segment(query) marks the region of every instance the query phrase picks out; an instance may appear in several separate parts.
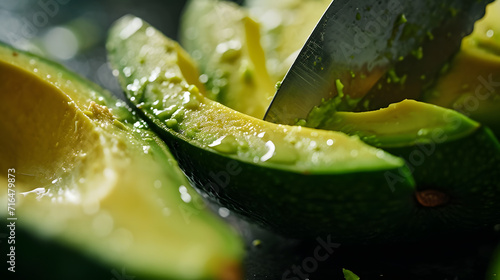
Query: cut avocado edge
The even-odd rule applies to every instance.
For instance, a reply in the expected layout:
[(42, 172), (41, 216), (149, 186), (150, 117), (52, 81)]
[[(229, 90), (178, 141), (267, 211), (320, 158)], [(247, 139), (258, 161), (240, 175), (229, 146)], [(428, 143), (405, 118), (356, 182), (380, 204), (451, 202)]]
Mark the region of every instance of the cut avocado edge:
[[(287, 236), (302, 237), (311, 237), (321, 233), (333, 233), (340, 239), (354, 241), (390, 237), (395, 226), (394, 219), (405, 220), (410, 210), (414, 183), (403, 160), (376, 148), (366, 145), (356, 136), (348, 136), (343, 133), (269, 123), (238, 112), (198, 94), (200, 90), (183, 79), (184, 69), (180, 69), (176, 61), (178, 44), (155, 31), (156, 36), (146, 36), (146, 30), (152, 27), (143, 21), (133, 34), (124, 39), (119, 35), (139, 18), (125, 15), (112, 26), (107, 43), (108, 57), (113, 69), (118, 70), (118, 78), (130, 102), (169, 146), (186, 174), (196, 186), (226, 207), (251, 220)], [(388, 171), (401, 172), (403, 178), (393, 190), (389, 187), (387, 179), (384, 175)], [(155, 80), (148, 79), (155, 69), (161, 69)], [(138, 59), (137, 52), (147, 48), (147, 55)], [(133, 69), (131, 76), (124, 73), (124, 68)], [(292, 220), (282, 218), (291, 213), (295, 213)], [(303, 222), (306, 227), (296, 227)]]
[[(5, 135), (0, 142), (1, 167), (6, 170), (12, 168), (16, 169), (16, 214), (22, 228), (39, 236), (56, 240), (110, 266), (125, 267), (134, 273), (177, 279), (215, 279), (237, 266), (243, 253), (241, 242), (234, 232), (208, 211), (197, 193), (192, 189), (164, 144), (124, 104), (97, 86), (70, 72), (63, 67), (32, 54), (26, 53), (0, 44), (0, 71), (2, 75), (1, 108), (7, 117), (0, 121), (0, 126)], [(7, 190), (2, 197), (2, 216), (6, 215)]]
[(480, 124), (453, 110), (444, 108), (430, 104), (408, 99), (397, 103), (394, 103), (385, 108), (373, 111), (361, 112), (336, 112), (319, 126), (318, 128), (345, 132), (350, 135), (358, 135), (362, 140), (371, 145), (384, 148), (391, 147), (398, 147), (411, 146), (433, 142), (441, 143), (446, 141), (450, 141), (466, 137), (478, 129)]

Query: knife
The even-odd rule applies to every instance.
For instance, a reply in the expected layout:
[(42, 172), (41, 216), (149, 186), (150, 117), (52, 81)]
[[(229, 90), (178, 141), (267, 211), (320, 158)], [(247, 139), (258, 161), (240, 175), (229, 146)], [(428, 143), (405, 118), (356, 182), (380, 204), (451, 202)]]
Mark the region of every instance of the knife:
[[(292, 125), (307, 118), (313, 108), (320, 107), (329, 100), (334, 100), (326, 105), (328, 111), (323, 111), (323, 117), (328, 117), (326, 113), (337, 110), (354, 111), (374, 110), (407, 98), (418, 99), (422, 92), (429, 87), (442, 68), (459, 49), (462, 38), (472, 31), (474, 22), (484, 15), (486, 5), (492, 0), (446, 0), (442, 1), (426, 0), (417, 1), (397, 0), (334, 0), (323, 15), (281, 83), (263, 119), (271, 122)], [(320, 125), (321, 119), (307, 122), (306, 126), (316, 127)]]

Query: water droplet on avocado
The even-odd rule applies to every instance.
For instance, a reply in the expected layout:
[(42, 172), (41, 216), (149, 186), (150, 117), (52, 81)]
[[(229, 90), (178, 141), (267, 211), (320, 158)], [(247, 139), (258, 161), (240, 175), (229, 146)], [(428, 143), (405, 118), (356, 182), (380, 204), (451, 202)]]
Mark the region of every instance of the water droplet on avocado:
[(208, 146), (214, 149), (219, 152), (224, 153), (233, 154), (231, 153), (236, 153), (238, 150), (239, 144), (235, 137), (232, 135), (227, 135), (221, 137), (214, 141), (210, 144)]
[(309, 147), (309, 148), (314, 149), (318, 148), (317, 147), (317, 142), (313, 140), (311, 142), (310, 140)]
[(204, 84), (208, 82), (208, 75), (204, 74), (203, 74), (199, 76), (199, 81)]
[(191, 197), (187, 190), (187, 188), (183, 185), (182, 184), (179, 188), (179, 191), (181, 195), (181, 198), (184, 202), (189, 203), (191, 201)]
[(156, 67), (151, 73), (148, 79), (149, 82), (153, 82), (159, 77), (161, 73), (161, 69), (160, 67)]
[[(21, 195), (26, 196), (29, 194), (36, 194), (36, 199), (39, 200), (45, 195), (47, 195), (49, 192), (49, 190), (47, 190), (44, 188), (36, 188), (30, 191), (20, 193)], [(58, 179), (55, 180), (51, 182), (54, 184), (54, 181), (58, 182)]]
[(489, 38), (493, 37), (494, 33), (494, 30), (490, 29), (486, 31), (486, 36)]
[(155, 34), (155, 30), (154, 28), (150, 26), (151, 27), (146, 28), (145, 34), (146, 32), (146, 36), (150, 37), (154, 35)]
[(187, 193), (182, 193), (181, 196), (181, 198), (184, 202), (189, 203), (191, 200), (191, 196)]
[(123, 69), (123, 73), (126, 77), (130, 77), (131, 76), (133, 72), (133, 68), (131, 67), (124, 67)]
[(218, 210), (219, 215), (224, 218), (228, 217), (230, 213), (230, 210), (224, 207), (220, 207)]

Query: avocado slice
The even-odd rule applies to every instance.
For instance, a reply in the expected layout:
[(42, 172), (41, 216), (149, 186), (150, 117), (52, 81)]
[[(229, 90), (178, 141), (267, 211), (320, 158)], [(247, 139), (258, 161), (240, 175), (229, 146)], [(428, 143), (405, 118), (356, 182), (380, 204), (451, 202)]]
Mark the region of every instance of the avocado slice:
[(423, 99), (426, 102), (454, 109), (490, 127), (499, 138), (500, 136), (500, 92), (499, 88), (500, 84), (500, 1), (495, 1), (487, 6), (485, 16), (476, 22), (472, 33), (463, 39), (460, 51), (444, 70), (434, 87), (426, 93)]
[(209, 0), (190, 1), (182, 17), (181, 26), (181, 41), (188, 53), (199, 61), (202, 74), (202, 80), (206, 85), (208, 97), (235, 110), (257, 118), (263, 118), (275, 92), (275, 87), (267, 71), (264, 53), (260, 43), (260, 25), (251, 18), (246, 10), (242, 9), (234, 3), (226, 1)]
[[(409, 227), (423, 223), (431, 224), (433, 229), (442, 231), (462, 228), (470, 230), (500, 223), (500, 186), (500, 144), (489, 129), (453, 110), (413, 100), (405, 100), (380, 110), (364, 112), (338, 112), (325, 123), (322, 128), (335, 130), (358, 136), (367, 143), (399, 156), (405, 159), (416, 181), (415, 199), (417, 203), (414, 217), (408, 221)], [(394, 173), (389, 176), (393, 182), (400, 180), (399, 175)]]
[[(72, 73), (63, 67), (32, 54), (19, 51), (2, 44), (0, 48), (0, 109), (4, 115), (0, 120), (0, 148), (2, 180), (14, 183), (8, 189), (5, 183), (0, 197), (1, 217), (17, 217), (16, 227), (41, 238), (54, 240), (99, 263), (119, 271), (123, 268), (131, 275), (164, 279), (237, 279), (239, 263), (243, 252), (241, 241), (233, 230), (212, 214), (199, 196), (191, 187), (166, 147), (126, 105), (95, 85)], [(15, 201), (12, 209), (7, 207), (8, 198)], [(46, 268), (54, 266), (42, 261)]]
[[(444, 142), (459, 139), (469, 135), (480, 127), (480, 124), (453, 110), (446, 109), (442, 107), (413, 100), (407, 99), (400, 102), (391, 104), (388, 107), (373, 111), (361, 112), (337, 112), (319, 125), (319, 128), (324, 129), (344, 132), (350, 135), (358, 135), (362, 140), (371, 145), (384, 148), (414, 146), (418, 144), (423, 144), (431, 142)], [(493, 136), (492, 141), (496, 141)]]
[[(194, 67), (187, 67), (178, 61), (190, 61), (186, 52), (175, 42), (167, 38), (144, 21), (134, 16), (125, 16), (116, 22), (110, 30), (107, 45), (109, 60), (128, 98), (138, 111), (168, 145), (185, 173), (197, 187), (228, 208), (257, 223), (284, 235), (296, 237), (316, 237), (321, 234), (328, 234), (338, 242), (367, 242), (385, 240), (401, 234), (398, 228), (408, 219), (412, 209), (413, 180), (403, 160), (362, 142), (357, 136), (349, 136), (344, 133), (273, 124), (241, 113), (224, 106), (201, 95), (198, 88), (186, 77), (193, 77)], [(385, 172), (398, 172), (403, 178), (391, 192), (385, 176)]]

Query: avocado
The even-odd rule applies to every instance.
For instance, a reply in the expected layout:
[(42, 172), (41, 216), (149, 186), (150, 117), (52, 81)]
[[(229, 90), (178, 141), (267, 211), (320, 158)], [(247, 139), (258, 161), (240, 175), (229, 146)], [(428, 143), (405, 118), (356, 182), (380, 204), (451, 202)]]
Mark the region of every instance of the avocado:
[(500, 136), (500, 92), (498, 88), (500, 84), (500, 2), (496, 1), (487, 6), (485, 16), (476, 22), (472, 33), (463, 39), (460, 51), (448, 65), (433, 87), (423, 96), (423, 101), (454, 109), (490, 127), (499, 138)]
[(181, 42), (189, 54), (197, 59), (200, 63), (201, 76), (207, 90), (208, 97), (235, 110), (257, 118), (263, 118), (275, 92), (274, 84), (268, 74), (264, 52), (260, 44), (260, 25), (249, 16), (247, 12), (232, 2), (213, 0), (198, 0), (189, 2), (181, 21)]
[[(191, 61), (186, 52), (175, 42), (167, 38), (144, 21), (134, 16), (125, 16), (116, 22), (110, 30), (107, 46), (109, 60), (129, 101), (169, 146), (184, 172), (195, 186), (226, 207), (254, 222), (287, 236), (309, 238), (324, 234), (331, 234), (331, 238), (339, 242), (376, 242), (403, 235), (400, 229), (411, 215), (414, 184), (403, 159), (391, 155), (380, 149), (365, 144), (357, 137), (338, 132), (274, 124), (243, 114), (204, 97), (188, 77), (197, 76), (192, 73), (194, 66), (188, 67), (178, 61)], [(386, 172), (396, 172), (404, 178), (391, 189), (385, 176)]]
[[(407, 221), (409, 228), (421, 224), (438, 231), (451, 231), (457, 229), (476, 229), (486, 226), (493, 226), (500, 223), (500, 206), (497, 202), (500, 198), (500, 143), (488, 128), (453, 110), (413, 100), (405, 100), (380, 110), (364, 112), (337, 112), (320, 128), (341, 131), (351, 135), (357, 135), (365, 142), (405, 159), (415, 179), (416, 184), (414, 217)], [(400, 179), (398, 173), (387, 176), (395, 182)]]
[[(238, 272), (243, 250), (241, 241), (234, 231), (210, 212), (197, 192), (193, 190), (164, 144), (125, 104), (97, 86), (71, 72), (59, 65), (32, 54), (0, 44), (0, 109), (4, 114), (0, 121), (0, 155), (1, 177), (4, 182), (0, 202), (2, 219), (10, 221), (19, 233), (26, 232), (27, 236), (54, 241), (67, 247), (69, 251), (93, 260), (107, 268), (108, 278), (112, 278), (114, 269), (120, 272), (125, 269), (128, 274), (143, 278), (176, 279), (238, 279)], [(33, 266), (42, 271), (54, 269), (52, 258), (34, 260)], [(9, 247), (14, 253), (18, 244), (25, 241), (19, 239)], [(30, 255), (29, 251), (16, 254), (21, 258)], [(48, 254), (59, 254), (51, 249)]]

